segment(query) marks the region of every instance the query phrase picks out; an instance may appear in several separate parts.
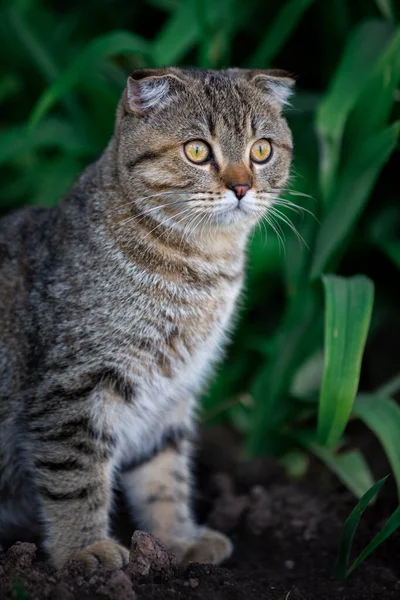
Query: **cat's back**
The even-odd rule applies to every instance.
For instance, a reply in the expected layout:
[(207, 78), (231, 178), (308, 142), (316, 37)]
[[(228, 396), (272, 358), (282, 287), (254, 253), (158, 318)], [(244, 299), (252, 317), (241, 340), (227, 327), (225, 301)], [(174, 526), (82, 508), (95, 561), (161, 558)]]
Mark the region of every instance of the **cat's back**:
[(14, 305), (19, 296), (29, 284), (30, 265), (32, 257), (36, 252), (38, 245), (42, 242), (45, 235), (46, 223), (49, 217), (49, 209), (38, 207), (31, 207), (11, 214), (0, 221), (0, 320), (6, 320), (4, 312)]
[(28, 317), (27, 299), (29, 292), (32, 267), (32, 255), (36, 253), (40, 239), (43, 235), (48, 217), (49, 210), (44, 208), (32, 207), (14, 213), (0, 220), (0, 399), (4, 400), (14, 392), (21, 373), (21, 362), (26, 344), (25, 334), (20, 322)]

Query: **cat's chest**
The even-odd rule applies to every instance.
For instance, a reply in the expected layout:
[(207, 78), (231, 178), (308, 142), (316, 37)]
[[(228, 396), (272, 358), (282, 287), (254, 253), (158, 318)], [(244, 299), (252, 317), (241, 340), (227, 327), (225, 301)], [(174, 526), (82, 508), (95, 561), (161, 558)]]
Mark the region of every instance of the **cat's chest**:
[[(124, 339), (115, 349), (126, 368), (134, 377), (138, 372), (148, 395), (158, 395), (160, 388), (171, 394), (182, 386), (192, 389), (198, 388), (211, 366), (219, 356), (224, 344), (235, 309), (237, 299), (241, 285), (241, 281), (234, 284), (227, 285), (202, 296), (187, 296), (183, 299), (176, 296), (154, 303), (152, 307), (150, 298), (134, 305), (129, 319), (124, 318), (125, 328), (121, 325), (119, 329)], [(142, 304), (147, 306), (146, 312), (137, 308)]]

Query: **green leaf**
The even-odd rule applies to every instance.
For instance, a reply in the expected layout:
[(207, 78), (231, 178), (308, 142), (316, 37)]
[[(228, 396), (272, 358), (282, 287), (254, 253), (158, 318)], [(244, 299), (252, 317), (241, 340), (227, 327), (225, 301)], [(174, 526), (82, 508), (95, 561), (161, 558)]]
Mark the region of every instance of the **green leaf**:
[(64, 152), (75, 155), (88, 156), (92, 156), (100, 150), (87, 139), (86, 139), (82, 132), (76, 131), (69, 122), (56, 118), (49, 118), (41, 122), (34, 132), (29, 132), (26, 125), (21, 125), (13, 127), (0, 136), (0, 166), (12, 160), (25, 152), (43, 149), (56, 148)]
[(390, 463), (396, 480), (399, 498), (400, 498), (400, 408), (396, 402), (390, 398), (374, 394), (366, 395), (364, 394), (357, 397), (356, 401), (353, 408), (353, 413), (365, 423), (374, 433), (380, 441), (385, 451), (386, 456)]
[(400, 373), (391, 379), (381, 386), (375, 391), (374, 395), (383, 396), (392, 396), (400, 391)]
[(293, 379), (290, 392), (295, 398), (306, 401), (320, 390), (324, 365), (324, 356), (322, 350), (319, 350), (307, 359), (298, 369)]
[(384, 130), (366, 140), (356, 148), (344, 166), (335, 190), (335, 201), (323, 220), (317, 235), (314, 252), (314, 257), (311, 269), (311, 279), (317, 278), (329, 267), (337, 254), (343, 252), (345, 241), (352, 231), (359, 217), (377, 178), (382, 168), (395, 148), (400, 130), (400, 122), (396, 122)]
[(318, 411), (318, 438), (322, 445), (333, 446), (341, 437), (349, 419), (358, 386), (363, 352), (366, 340), (373, 306), (374, 288), (372, 281), (362, 276), (357, 276), (347, 279), (336, 276), (330, 275), (323, 277), (326, 307), (325, 314), (325, 339), (324, 343), (325, 359), (324, 371)]
[(400, 507), (398, 507), (390, 517), (382, 529), (371, 541), (354, 562), (348, 570), (346, 574), (347, 577), (380, 545), (400, 526)]
[(251, 68), (261, 68), (266, 67), (282, 48), (300, 20), (306, 10), (310, 7), (314, 0), (290, 0), (285, 2), (266, 32), (264, 39), (255, 53), (248, 62), (247, 66)]
[(391, 21), (395, 21), (395, 15), (393, 7), (392, 0), (375, 0), (375, 2), (382, 14), (385, 18)]
[(31, 26), (27, 23), (19, 10), (14, 6), (10, 5), (8, 13), (9, 23), (12, 28), (13, 33), (26, 52), (26, 56), (33, 62), (39, 71), (47, 81), (52, 81), (58, 74), (58, 70), (51, 53), (45, 46), (42, 39), (33, 31)]
[(393, 26), (386, 21), (372, 20), (364, 23), (356, 29), (350, 38), (342, 56), (341, 62), (332, 81), (330, 88), (317, 112), (316, 125), (320, 140), (321, 150), (321, 188), (326, 201), (332, 191), (340, 158), (341, 143), (346, 121), (371, 76), (373, 70), (379, 59), (384, 52), (393, 33)]
[(290, 410), (290, 405), (288, 398), (292, 379), (298, 367), (310, 355), (316, 351), (320, 338), (321, 323), (316, 306), (316, 299), (312, 289), (308, 286), (297, 293), (291, 300), (287, 307), (286, 313), (274, 338), (271, 342), (271, 358), (256, 375), (253, 379), (250, 392), (255, 402), (255, 407), (252, 431), (248, 441), (248, 450), (251, 455), (275, 451), (275, 441)]
[(316, 440), (316, 435), (314, 431), (303, 431), (299, 430), (292, 433), (292, 437), (309, 450), (331, 470), (338, 478), (357, 498), (361, 498), (366, 491), (370, 488), (373, 483), (373, 476), (369, 467), (361, 451), (357, 449), (346, 452), (339, 452), (340, 446), (331, 449), (321, 446)]
[(221, 0), (217, 2), (209, 0), (185, 0), (180, 6), (169, 18), (154, 42), (154, 60), (157, 65), (177, 64), (196, 44), (201, 38), (204, 26), (204, 21), (206, 21), (207, 32), (213, 29), (220, 21), (225, 12), (225, 5), (231, 0)]
[[(396, 34), (390, 37), (390, 41), (372, 71), (371, 75), (350, 116), (346, 130), (346, 139), (350, 142), (356, 140), (357, 145), (372, 133), (376, 133), (384, 128), (389, 118), (396, 100), (396, 91), (400, 82), (400, 28)], [(371, 102), (372, 97), (376, 97), (376, 102)], [(351, 144), (349, 151), (351, 154), (353, 144)]]
[(151, 52), (151, 47), (149, 43), (141, 37), (131, 33), (122, 31), (117, 31), (96, 38), (85, 47), (79, 54), (69, 67), (40, 97), (33, 110), (30, 117), (30, 127), (33, 129), (53, 105), (66, 94), (81, 80), (87, 78), (88, 74), (99, 68), (99, 66), (108, 57), (122, 54), (137, 53), (146, 57), (150, 62)]
[(359, 501), (347, 519), (343, 528), (340, 545), (338, 559), (336, 569), (337, 576), (342, 579), (345, 579), (348, 573), (348, 567), (353, 540), (361, 517), (363, 513), (372, 500), (374, 499), (389, 476), (388, 474), (369, 488)]

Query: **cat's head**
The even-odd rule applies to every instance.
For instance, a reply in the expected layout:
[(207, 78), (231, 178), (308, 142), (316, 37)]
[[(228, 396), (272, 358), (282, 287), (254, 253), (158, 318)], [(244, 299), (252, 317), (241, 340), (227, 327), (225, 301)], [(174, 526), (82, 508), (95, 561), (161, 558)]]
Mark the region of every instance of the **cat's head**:
[(281, 113), (291, 93), (294, 81), (284, 71), (232, 69), (218, 71), (166, 68), (134, 71), (130, 76), (119, 109), (117, 124), (119, 179), (135, 213), (146, 216), (149, 222), (184, 232), (189, 235), (206, 230), (247, 230), (259, 220), (287, 183), (292, 153), (292, 138), (287, 124)]

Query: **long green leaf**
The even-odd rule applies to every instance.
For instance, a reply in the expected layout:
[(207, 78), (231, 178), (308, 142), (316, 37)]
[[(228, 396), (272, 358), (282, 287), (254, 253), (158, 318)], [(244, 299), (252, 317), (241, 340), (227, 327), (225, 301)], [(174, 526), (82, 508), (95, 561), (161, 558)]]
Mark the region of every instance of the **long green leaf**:
[(400, 130), (400, 122), (396, 122), (384, 130), (364, 141), (362, 145), (356, 148), (344, 167), (335, 190), (335, 202), (323, 220), (316, 239), (313, 262), (311, 269), (311, 278), (315, 279), (331, 266), (333, 259), (339, 254), (343, 252), (346, 239), (352, 231), (358, 219), (376, 180), (382, 168), (395, 148)]
[(389, 518), (382, 529), (371, 541), (354, 562), (348, 570), (346, 576), (349, 576), (360, 564), (400, 526), (400, 508), (399, 506)]
[(331, 275), (323, 277), (326, 304), (325, 317), (325, 365), (318, 412), (318, 435), (320, 443), (327, 446), (332, 446), (338, 442), (343, 433), (351, 413), (358, 386), (363, 352), (367, 336), (373, 306), (374, 288), (373, 284), (367, 277), (357, 276), (347, 279)]
[(400, 391), (400, 372), (384, 384), (379, 387), (375, 392), (375, 395), (382, 396), (392, 396)]
[[(359, 97), (350, 116), (346, 130), (346, 139), (352, 142), (356, 139), (357, 144), (373, 133), (377, 133), (384, 128), (389, 118), (396, 100), (396, 91), (400, 82), (400, 28), (391, 38), (390, 41), (375, 66), (363, 92)], [(376, 97), (376, 102), (371, 102), (372, 97)], [(350, 154), (352, 150), (350, 146)]]
[(346, 121), (350, 112), (355, 105), (370, 77), (374, 67), (385, 50), (393, 34), (393, 26), (386, 21), (374, 20), (363, 23), (357, 28), (349, 40), (329, 90), (317, 112), (316, 124), (321, 146), (321, 186), (325, 200), (330, 195), (339, 163), (341, 143)]
[(171, 16), (158, 35), (154, 43), (154, 60), (157, 65), (177, 64), (195, 45), (200, 39), (203, 32), (204, 20), (207, 22), (207, 30), (215, 28), (225, 14), (225, 5), (231, 0), (220, 0), (217, 2), (210, 0), (185, 0), (175, 12)]
[(326, 448), (318, 443), (315, 430), (295, 430), (290, 434), (294, 439), (311, 452), (333, 472), (338, 478), (357, 498), (361, 498), (374, 483), (374, 479), (371, 470), (362, 453), (357, 449), (346, 452), (340, 452), (340, 443), (334, 448)]
[(310, 449), (321, 461), (327, 465), (350, 491), (358, 498), (362, 497), (372, 484), (374, 480), (370, 469), (363, 455), (360, 450), (354, 450), (337, 454), (330, 449), (325, 448), (317, 444), (311, 444)]
[(45, 46), (43, 41), (35, 33), (26, 21), (21, 13), (16, 6), (10, 5), (8, 13), (9, 22), (13, 29), (14, 34), (26, 51), (26, 56), (30, 59), (47, 81), (52, 82), (58, 74), (58, 68), (51, 53)]
[(393, 21), (395, 20), (395, 13), (393, 7), (392, 0), (375, 0), (376, 4), (380, 10), (383, 16), (387, 19)]
[(280, 430), (289, 410), (288, 397), (292, 379), (298, 367), (308, 356), (316, 351), (320, 338), (321, 325), (318, 312), (316, 310), (316, 298), (312, 291), (309, 287), (301, 290), (288, 306), (286, 314), (271, 345), (273, 358), (269, 360), (254, 378), (250, 390), (255, 402), (253, 425), (250, 437), (248, 441), (248, 450), (251, 455), (276, 451), (276, 437)]
[(74, 155), (92, 156), (100, 150), (95, 146), (84, 136), (83, 132), (75, 131), (68, 121), (56, 118), (49, 118), (41, 122), (33, 133), (29, 134), (26, 124), (10, 128), (7, 132), (0, 136), (0, 166), (10, 161), (28, 151), (55, 148)]
[(343, 528), (340, 545), (338, 559), (336, 569), (337, 576), (342, 579), (346, 578), (348, 571), (348, 567), (353, 540), (361, 517), (363, 513), (372, 500), (378, 493), (389, 476), (389, 474), (374, 484), (366, 491), (353, 510), (347, 519)]
[(255, 53), (250, 59), (247, 66), (251, 68), (262, 68), (268, 66), (270, 62), (281, 49), (291, 34), (302, 17), (305, 11), (310, 7), (314, 0), (290, 0), (285, 2), (275, 18), (269, 27), (263, 41)]
[(102, 61), (111, 56), (122, 54), (137, 53), (146, 57), (150, 61), (151, 51), (151, 47), (149, 43), (141, 37), (128, 32), (120, 31), (104, 35), (94, 39), (86, 47), (77, 57), (70, 66), (43, 94), (39, 99), (34, 108), (30, 117), (30, 127), (34, 128), (47, 112), (55, 103), (72, 89), (79, 81), (87, 77), (87, 74), (98, 68)]
[(380, 396), (375, 394), (367, 395), (363, 394), (357, 398), (353, 408), (353, 413), (365, 423), (374, 433), (380, 441), (385, 451), (386, 456), (390, 463), (396, 480), (399, 497), (400, 500), (400, 407), (395, 401), (388, 397)]

